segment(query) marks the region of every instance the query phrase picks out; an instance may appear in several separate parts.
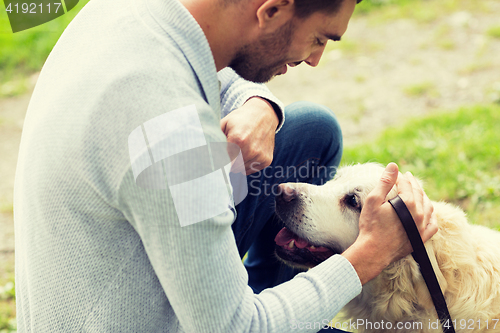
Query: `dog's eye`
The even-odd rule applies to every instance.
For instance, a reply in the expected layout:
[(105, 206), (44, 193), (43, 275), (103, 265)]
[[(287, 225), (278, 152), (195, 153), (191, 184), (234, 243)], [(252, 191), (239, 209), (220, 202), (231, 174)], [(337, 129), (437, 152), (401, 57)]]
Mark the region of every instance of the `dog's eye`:
[(344, 198), (344, 200), (345, 204), (359, 211), (361, 211), (361, 207), (358, 196), (355, 194), (347, 194)]
[(354, 208), (357, 206), (357, 199), (355, 195), (348, 195), (346, 199), (347, 204), (350, 206)]

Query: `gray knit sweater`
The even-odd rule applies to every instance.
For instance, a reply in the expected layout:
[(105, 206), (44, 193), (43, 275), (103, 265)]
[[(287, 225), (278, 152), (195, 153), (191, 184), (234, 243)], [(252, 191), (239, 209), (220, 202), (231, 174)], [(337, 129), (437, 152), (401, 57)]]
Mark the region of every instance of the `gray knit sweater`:
[[(341, 256), (335, 256), (289, 282), (255, 295), (247, 285), (248, 277), (237, 250), (230, 224), (235, 220), (233, 209), (202, 222), (181, 227), (173, 203), (170, 191), (145, 189), (137, 186), (132, 169), (128, 141), (130, 133), (149, 120), (179, 108), (195, 105), (203, 130), (186, 129), (191, 136), (203, 135), (207, 143), (225, 141), (219, 125), (221, 115), (240, 105), (250, 96), (258, 95), (274, 99), (265, 88), (245, 82), (229, 71), (220, 74), (221, 91), (211, 51), (202, 30), (186, 9), (175, 0), (92, 0), (68, 27), (46, 62), (31, 100), (24, 126), (16, 175), (14, 211), (16, 239), (16, 287), (18, 332), (288, 332), (297, 327), (313, 327), (302, 323), (326, 323), (362, 289), (351, 263)], [(296, 331), (317, 331), (315, 327)]]

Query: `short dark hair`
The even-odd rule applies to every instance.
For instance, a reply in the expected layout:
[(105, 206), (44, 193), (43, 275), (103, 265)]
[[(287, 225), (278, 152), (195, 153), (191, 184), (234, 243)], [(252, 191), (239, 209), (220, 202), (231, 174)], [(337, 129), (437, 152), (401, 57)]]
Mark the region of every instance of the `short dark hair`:
[[(344, 0), (294, 0), (295, 10), (295, 16), (302, 19), (306, 18), (313, 14), (317, 12), (322, 12), (326, 14), (332, 14), (338, 11), (340, 7)], [(363, 0), (357, 0), (357, 3), (361, 2)]]

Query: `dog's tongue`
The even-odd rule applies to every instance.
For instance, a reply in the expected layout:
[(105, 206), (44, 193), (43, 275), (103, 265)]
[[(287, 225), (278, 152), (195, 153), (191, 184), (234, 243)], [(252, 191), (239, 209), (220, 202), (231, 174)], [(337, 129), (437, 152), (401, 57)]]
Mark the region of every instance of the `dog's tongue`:
[(299, 248), (304, 248), (308, 246), (309, 244), (306, 240), (302, 239), (298, 236), (289, 230), (285, 227), (276, 235), (275, 240), (276, 244), (280, 246), (283, 246), (289, 243), (293, 240), (295, 241), (295, 246)]

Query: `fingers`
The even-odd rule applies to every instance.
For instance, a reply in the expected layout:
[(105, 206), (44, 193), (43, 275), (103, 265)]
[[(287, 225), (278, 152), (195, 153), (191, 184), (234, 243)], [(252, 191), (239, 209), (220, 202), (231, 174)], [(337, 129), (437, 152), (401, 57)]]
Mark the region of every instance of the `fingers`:
[(409, 173), (404, 174), (406, 175), (401, 174), (398, 178), (396, 182), (396, 183), (398, 190), (398, 194), (403, 200), (407, 206), (412, 205), (413, 207), (414, 197), (413, 187), (410, 180)]
[[(248, 175), (259, 171), (269, 166), (272, 162), (274, 157), (272, 149), (262, 150), (252, 149), (252, 146), (247, 149), (242, 149), (243, 157), (245, 164), (246, 174)], [(268, 148), (274, 148), (274, 140)]]
[(379, 182), (374, 190), (372, 191), (367, 199), (368, 200), (372, 201), (372, 203), (376, 205), (380, 205), (384, 202), (386, 197), (395, 184), (398, 178), (398, 166), (394, 163), (390, 162), (387, 166), (382, 175)]
[(422, 240), (424, 243), (428, 241), (431, 237), (439, 231), (439, 228), (436, 220), (433, 216), (430, 220), (429, 224), (427, 224), (426, 228), (421, 232), (420, 233)]
[(267, 162), (262, 162), (257, 159), (253, 159), (253, 160), (246, 162), (245, 161), (245, 165), (246, 175), (249, 175), (259, 171), (267, 167), (271, 164), (272, 160), (272, 159)]
[(416, 179), (411, 173), (412, 172), (408, 172), (407, 171), (406, 176), (409, 180), (411, 184), (413, 192), (415, 203), (417, 207), (423, 206), (425, 193)]
[(401, 197), (410, 211), (424, 243), (431, 238), (438, 230), (437, 222), (436, 221), (432, 214), (434, 209), (431, 201), (421, 187), (419, 183), (413, 175), (409, 171), (403, 176), (399, 177), (397, 183), (398, 189), (398, 193)]
[[(257, 172), (271, 165), (274, 155), (275, 133), (275, 128), (273, 124), (270, 124), (267, 113), (262, 113), (259, 108), (251, 107), (256, 101), (251, 103), (247, 103), (242, 107), (232, 112), (227, 116), (222, 119), (220, 123), (222, 132), (226, 135), (227, 141), (240, 147), (247, 175)], [(273, 109), (271, 108), (273, 112), (271, 116), (276, 117)]]
[(419, 183), (413, 175), (409, 171), (406, 176), (409, 178), (412, 185), (415, 203), (416, 209), (417, 219), (421, 220), (420, 226), (417, 222), (417, 227), (421, 233), (427, 226), (430, 223), (433, 211), (433, 206), (430, 200), (426, 194), (421, 187)]
[[(273, 156), (274, 148), (274, 137), (267, 140), (263, 145), (261, 141), (251, 140), (246, 138), (242, 139), (235, 135), (229, 135), (227, 138), (228, 142), (239, 148), (241, 151), (245, 169), (247, 175), (257, 172), (271, 165), (274, 155)], [(230, 156), (232, 158), (231, 153)]]
[(423, 217), (424, 219), (422, 205), (423, 199), (422, 195), (423, 191), (419, 191), (414, 185), (418, 185), (416, 181), (411, 173), (407, 172), (399, 177), (397, 181), (398, 193), (410, 212), (416, 224), (419, 231), (423, 229), (422, 225)]
[(227, 137), (227, 129), (228, 119), (226, 118), (222, 118), (220, 121), (221, 130)]

